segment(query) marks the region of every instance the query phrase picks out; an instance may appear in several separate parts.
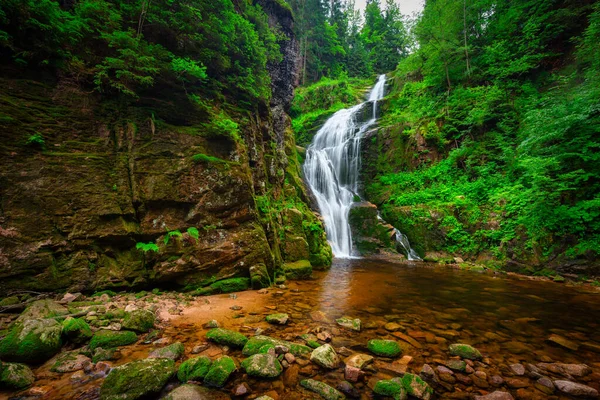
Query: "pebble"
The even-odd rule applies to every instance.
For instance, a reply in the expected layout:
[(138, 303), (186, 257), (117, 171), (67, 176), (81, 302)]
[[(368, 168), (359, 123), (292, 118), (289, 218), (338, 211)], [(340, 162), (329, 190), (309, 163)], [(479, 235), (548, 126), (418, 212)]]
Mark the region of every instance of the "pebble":
[(550, 395), (555, 392), (554, 391), (555, 389), (554, 385), (551, 380), (547, 377), (543, 377), (539, 379), (538, 379), (534, 386), (539, 390), (546, 394)]
[(243, 382), (236, 387), (233, 392), (233, 395), (237, 397), (245, 396), (251, 392), (251, 390), (249, 386), (246, 382)]
[(525, 367), (521, 364), (517, 364), (519, 363), (515, 364), (511, 364), (509, 367), (509, 368), (513, 374), (519, 376), (523, 376), (525, 373)]

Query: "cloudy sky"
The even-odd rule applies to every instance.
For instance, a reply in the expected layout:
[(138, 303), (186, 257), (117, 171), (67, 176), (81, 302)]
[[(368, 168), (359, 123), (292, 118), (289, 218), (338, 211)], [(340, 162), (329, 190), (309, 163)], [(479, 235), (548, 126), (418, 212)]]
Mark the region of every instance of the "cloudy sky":
[[(424, 0), (396, 0), (400, 7), (401, 13), (408, 15), (412, 15), (413, 12), (417, 11), (421, 11), (423, 7)], [(356, 0), (356, 4), (357, 8), (365, 9), (366, 0)], [(385, 0), (380, 3), (385, 4)]]

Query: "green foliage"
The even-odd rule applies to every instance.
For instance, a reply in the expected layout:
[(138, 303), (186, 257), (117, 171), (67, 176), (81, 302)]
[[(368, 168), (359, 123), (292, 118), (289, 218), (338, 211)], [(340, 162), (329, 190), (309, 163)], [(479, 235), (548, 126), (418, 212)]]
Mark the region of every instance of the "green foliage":
[(27, 138), (26, 143), (27, 146), (36, 147), (38, 148), (45, 149), (45, 140), (42, 134), (38, 133), (34, 133), (36, 134), (31, 135)]
[(199, 163), (209, 163), (207, 164), (216, 163), (228, 163), (225, 160), (215, 157), (200, 153), (195, 155), (191, 157), (193, 161)]
[(187, 229), (187, 232), (189, 236), (197, 240), (199, 239), (199, 232), (197, 228), (195, 227), (191, 227)]
[(143, 253), (152, 252), (159, 252), (159, 248), (155, 243), (149, 242), (150, 243), (137, 242), (136, 245), (136, 249), (142, 251)]
[(178, 230), (174, 230), (172, 231), (168, 231), (165, 236), (164, 241), (165, 245), (168, 245), (169, 242), (172, 237), (178, 238), (182, 238), (182, 233)]

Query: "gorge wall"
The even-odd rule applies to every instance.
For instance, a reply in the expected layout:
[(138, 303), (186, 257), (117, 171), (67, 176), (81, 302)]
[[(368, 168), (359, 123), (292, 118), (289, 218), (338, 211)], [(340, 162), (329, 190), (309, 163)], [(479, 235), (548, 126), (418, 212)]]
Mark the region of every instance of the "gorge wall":
[[(255, 285), (267, 285), (277, 275), (284, 275), (284, 262), (309, 260), (315, 269), (330, 266), (332, 256), (320, 220), (309, 208), (309, 198), (300, 175), (300, 164), (287, 111), (290, 105), (297, 76), (298, 45), (292, 31), (294, 22), (290, 10), (275, 0), (260, 0), (260, 4), (268, 16), (270, 26), (276, 26), (285, 36), (279, 40), (281, 61), (267, 63), (273, 90), (269, 104), (257, 104), (255, 111), (235, 110), (228, 112), (237, 124), (231, 135), (211, 134), (184, 96), (165, 82), (146, 92), (133, 105), (109, 100), (66, 79), (13, 65), (2, 68), (0, 82), (0, 292), (18, 289), (74, 291), (175, 285), (201, 287), (222, 279), (234, 277), (254, 278)], [(37, 145), (26, 139), (36, 132), (43, 133), (44, 143)], [(155, 245), (154, 250), (139, 248), (138, 243)]]

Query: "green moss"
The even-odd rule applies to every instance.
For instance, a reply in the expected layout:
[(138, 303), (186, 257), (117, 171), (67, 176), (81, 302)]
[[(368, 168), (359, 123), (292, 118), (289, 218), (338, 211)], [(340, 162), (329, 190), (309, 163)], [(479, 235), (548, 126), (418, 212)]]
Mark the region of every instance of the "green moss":
[(73, 318), (69, 317), (62, 322), (62, 333), (65, 338), (75, 343), (81, 344), (86, 342), (94, 335), (90, 327), (84, 319), (78, 318)]
[(220, 387), (224, 386), (227, 381), (232, 373), (236, 370), (235, 362), (231, 358), (227, 356), (223, 356), (215, 361), (210, 368), (208, 372), (204, 377), (204, 381), (206, 385), (216, 387)]
[(300, 385), (305, 388), (318, 394), (326, 400), (342, 400), (346, 398), (343, 394), (338, 391), (330, 386), (322, 382), (310, 379), (300, 381)]
[(218, 281), (210, 285), (210, 287), (214, 292), (221, 293), (228, 293), (246, 290), (250, 288), (250, 278), (233, 278), (219, 281)]
[(402, 378), (402, 384), (408, 394), (417, 398), (422, 399), (429, 399), (433, 395), (433, 391), (431, 387), (418, 376), (410, 373), (406, 373)]
[(302, 260), (291, 263), (284, 264), (283, 268), (288, 279), (295, 280), (307, 279), (311, 277), (312, 273), (312, 268), (311, 263), (307, 260)]
[(94, 350), (92, 358), (92, 362), (95, 363), (102, 361), (110, 361), (117, 360), (120, 355), (117, 349), (113, 348), (108, 348), (104, 349), (104, 348), (99, 347)]
[(211, 367), (212, 363), (211, 359), (205, 356), (201, 356), (188, 359), (180, 365), (177, 375), (178, 379), (182, 382), (193, 381), (199, 381), (203, 379), (206, 375)]
[(0, 343), (0, 358), (4, 360), (28, 363), (36, 363), (45, 361), (60, 351), (62, 344), (61, 335), (62, 327), (55, 319), (35, 319), (17, 323)]
[(450, 355), (459, 356), (463, 358), (474, 360), (478, 360), (482, 358), (481, 354), (478, 350), (471, 346), (466, 344), (450, 344), (449, 349)]
[(21, 302), (17, 296), (12, 296), (2, 299), (0, 302), (0, 307), (1, 307), (18, 304)]
[(102, 348), (106, 349), (133, 344), (137, 341), (137, 336), (134, 332), (128, 331), (122, 331), (100, 330), (94, 334), (89, 345), (92, 351), (98, 348)]
[(398, 382), (394, 380), (381, 380), (376, 383), (373, 389), (374, 392), (379, 395), (382, 396), (394, 397), (394, 399), (399, 398), (406, 398), (406, 391), (402, 383), (402, 381)]
[(126, 314), (122, 324), (122, 328), (132, 330), (137, 332), (144, 333), (150, 331), (154, 326), (155, 322), (155, 318), (154, 314), (150, 311), (146, 310), (136, 310)]
[(402, 353), (402, 349), (398, 343), (398, 342), (391, 340), (385, 340), (373, 339), (368, 342), (368, 349), (373, 353), (379, 356), (388, 357), (396, 357)]
[(273, 354), (256, 354), (249, 357), (242, 362), (241, 365), (249, 376), (264, 378), (274, 378), (282, 374), (283, 368), (278, 359)]
[(177, 342), (162, 348), (152, 351), (149, 357), (152, 358), (166, 358), (174, 360), (177, 360), (182, 357), (185, 351), (184, 344)]
[(108, 311), (105, 315), (105, 317), (110, 320), (121, 319), (125, 318), (127, 314), (123, 309), (118, 308)]
[(250, 268), (251, 284), (253, 289), (258, 289), (267, 287), (271, 286), (271, 280), (266, 266), (263, 262), (255, 265)]
[(259, 335), (250, 338), (245, 345), (242, 352), (245, 356), (249, 356), (260, 353), (265, 353), (270, 348), (280, 345), (287, 347), (292, 354), (299, 356), (308, 354), (312, 351), (309, 347), (299, 344), (282, 340), (276, 339), (266, 336)]
[(133, 400), (146, 397), (158, 393), (175, 373), (175, 364), (173, 360), (167, 359), (145, 359), (131, 362), (112, 369), (102, 384), (100, 391), (100, 400)]
[(23, 364), (11, 363), (4, 363), (0, 362), (0, 387), (17, 390), (23, 389), (33, 384), (35, 380), (35, 376), (29, 367)]
[(247, 337), (240, 333), (228, 330), (221, 328), (215, 328), (217, 329), (212, 329), (207, 332), (206, 337), (210, 340), (220, 344), (227, 345), (234, 347), (244, 347), (248, 341)]

